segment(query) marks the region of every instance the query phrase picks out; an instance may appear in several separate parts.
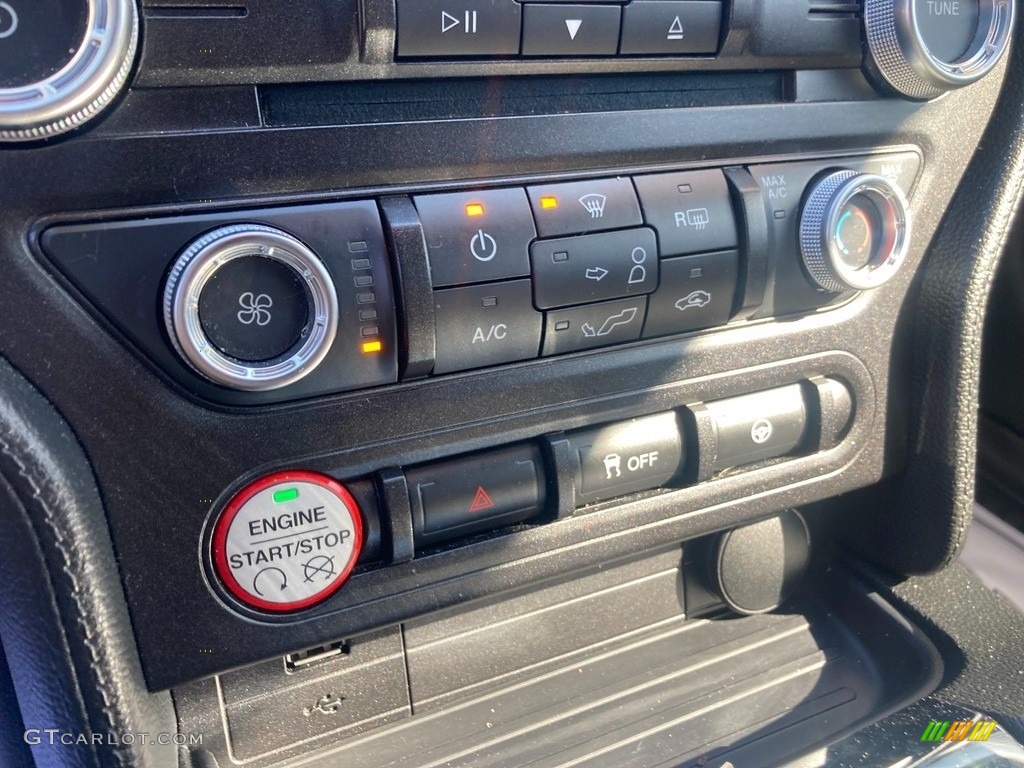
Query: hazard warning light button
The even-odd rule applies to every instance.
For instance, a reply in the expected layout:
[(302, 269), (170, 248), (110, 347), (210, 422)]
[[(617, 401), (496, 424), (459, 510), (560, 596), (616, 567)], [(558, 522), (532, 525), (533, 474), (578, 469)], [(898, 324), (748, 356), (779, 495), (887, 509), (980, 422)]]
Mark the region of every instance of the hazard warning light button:
[(286, 612), (302, 610), (323, 602), (343, 585), (357, 562), (363, 545), (363, 526), (359, 507), (350, 493), (340, 484), (327, 476), (307, 471), (286, 471), (272, 474), (253, 482), (236, 495), (220, 515), (212, 535), (212, 560), (217, 576), (230, 593), (247, 606), (270, 612)]
[(416, 541), (417, 546), (425, 546), (526, 520), (543, 511), (545, 498), (543, 467), (539, 450), (530, 444), (476, 454), (468, 457), (439, 462), (414, 468), (407, 472)]

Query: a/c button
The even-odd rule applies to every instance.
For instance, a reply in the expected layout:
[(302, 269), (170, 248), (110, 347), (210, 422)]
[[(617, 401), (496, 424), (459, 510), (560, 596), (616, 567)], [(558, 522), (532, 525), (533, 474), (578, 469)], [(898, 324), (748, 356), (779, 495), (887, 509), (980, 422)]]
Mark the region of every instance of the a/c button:
[(440, 374), (538, 357), (543, 316), (533, 308), (531, 283), (528, 279), (435, 291), (436, 358), (434, 372)]

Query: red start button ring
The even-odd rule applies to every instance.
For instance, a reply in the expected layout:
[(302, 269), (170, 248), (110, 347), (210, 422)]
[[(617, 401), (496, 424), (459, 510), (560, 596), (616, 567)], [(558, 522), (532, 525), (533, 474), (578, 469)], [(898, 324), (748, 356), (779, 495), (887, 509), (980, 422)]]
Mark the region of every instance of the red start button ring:
[(215, 526), (212, 541), (212, 559), (218, 577), (231, 594), (250, 607), (272, 612), (291, 612), (311, 607), (324, 601), (343, 585), (357, 562), (363, 545), (363, 529), (359, 507), (349, 492), (340, 484), (327, 476), (307, 471), (285, 471), (266, 476), (250, 484), (235, 496), (222, 513)]

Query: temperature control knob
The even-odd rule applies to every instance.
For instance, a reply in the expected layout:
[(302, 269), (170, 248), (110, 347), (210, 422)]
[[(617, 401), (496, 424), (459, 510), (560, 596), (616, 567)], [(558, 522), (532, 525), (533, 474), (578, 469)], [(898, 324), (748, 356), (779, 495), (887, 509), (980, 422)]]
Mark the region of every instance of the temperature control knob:
[(136, 0), (0, 0), (0, 141), (26, 141), (49, 138), (81, 126), (106, 108), (126, 83), (134, 61), (139, 34), (139, 21)]
[(277, 389), (297, 381), (312, 371), (326, 356), (338, 331), (339, 305), (332, 277), (321, 260), (302, 242), (280, 230), (260, 225), (241, 224), (220, 228), (199, 238), (182, 253), (170, 271), (164, 291), (164, 321), (169, 336), (177, 351), (194, 370), (214, 382), (236, 389), (256, 391)]
[(866, 36), (871, 56), (869, 70), (887, 86), (905, 97), (922, 100), (933, 98), (944, 92), (976, 82), (993, 69), (1008, 46), (1014, 15), (1014, 0), (865, 0), (864, 19)]
[(872, 289), (880, 286), (896, 275), (905, 260), (910, 236), (910, 219), (906, 200), (901, 190), (883, 177), (846, 170), (829, 173), (814, 184), (805, 200), (801, 214), (799, 234), (801, 255), (809, 275), (820, 288), (829, 292)]

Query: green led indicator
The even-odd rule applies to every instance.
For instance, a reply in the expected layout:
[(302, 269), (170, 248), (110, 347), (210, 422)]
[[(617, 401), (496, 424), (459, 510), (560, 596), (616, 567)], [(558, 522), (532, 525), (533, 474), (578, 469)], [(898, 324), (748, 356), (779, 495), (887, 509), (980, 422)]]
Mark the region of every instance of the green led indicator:
[(273, 492), (273, 499), (275, 503), (283, 503), (295, 500), (299, 495), (299, 490), (296, 488), (288, 488)]

